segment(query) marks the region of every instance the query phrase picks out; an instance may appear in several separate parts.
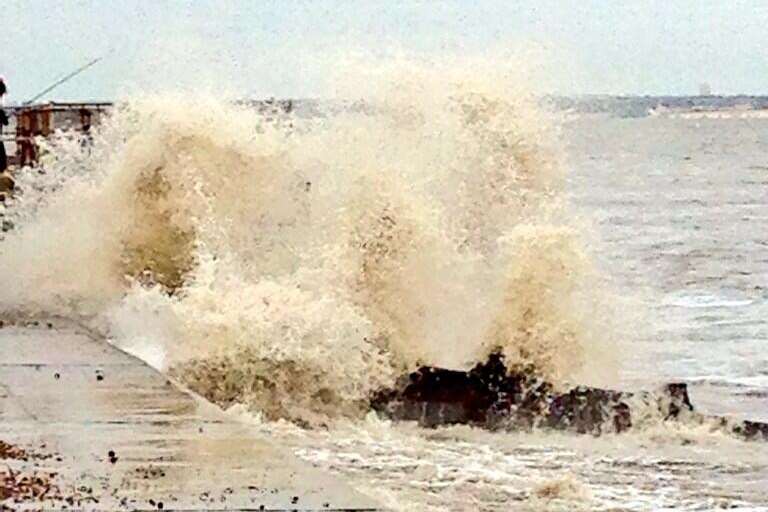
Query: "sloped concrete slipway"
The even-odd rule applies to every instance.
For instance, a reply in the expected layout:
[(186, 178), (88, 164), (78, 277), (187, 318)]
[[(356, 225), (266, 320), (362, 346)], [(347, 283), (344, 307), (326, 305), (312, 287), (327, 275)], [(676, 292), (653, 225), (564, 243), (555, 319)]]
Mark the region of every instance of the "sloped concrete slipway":
[(6, 507), (27, 509), (172, 510), (374, 510), (376, 505), (344, 483), (286, 453), (247, 425), (229, 421), (219, 410), (178, 389), (162, 375), (135, 358), (72, 327), (62, 328), (43, 322), (34, 327), (6, 327), (0, 330), (0, 510)]

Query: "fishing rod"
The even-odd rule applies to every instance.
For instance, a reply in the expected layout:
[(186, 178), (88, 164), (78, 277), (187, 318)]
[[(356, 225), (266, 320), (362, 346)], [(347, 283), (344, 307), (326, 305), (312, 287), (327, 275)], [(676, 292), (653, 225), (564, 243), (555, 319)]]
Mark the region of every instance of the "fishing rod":
[(60, 79), (35, 96), (31, 99), (21, 104), (25, 106), (30, 104), (60, 85), (66, 82), (92, 66), (103, 59), (103, 57), (96, 58)]

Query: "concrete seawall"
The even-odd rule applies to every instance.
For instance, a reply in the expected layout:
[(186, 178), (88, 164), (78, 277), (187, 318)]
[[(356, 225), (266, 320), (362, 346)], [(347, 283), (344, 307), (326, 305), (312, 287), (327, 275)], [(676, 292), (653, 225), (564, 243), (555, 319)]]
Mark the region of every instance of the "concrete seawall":
[(339, 480), (295, 458), (249, 426), (228, 420), (221, 412), (183, 392), (152, 368), (102, 341), (93, 339), (71, 328), (61, 329), (45, 324), (32, 328), (6, 327), (0, 331), (0, 440), (24, 451), (24, 455), (0, 455), (0, 469), (6, 481), (43, 474), (55, 489), (36, 500), (16, 502), (12, 496), (0, 503), (24, 508), (131, 509), (197, 510), (201, 509), (296, 510), (373, 510), (377, 505)]

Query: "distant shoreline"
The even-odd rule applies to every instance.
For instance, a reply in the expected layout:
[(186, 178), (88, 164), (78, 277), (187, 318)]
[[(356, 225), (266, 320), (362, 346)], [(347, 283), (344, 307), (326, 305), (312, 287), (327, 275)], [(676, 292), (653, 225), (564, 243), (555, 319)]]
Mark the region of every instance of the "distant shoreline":
[[(652, 96), (586, 94), (569, 96), (553, 95), (542, 95), (539, 99), (543, 107), (558, 111), (563, 111), (575, 114), (605, 114), (616, 117), (678, 116), (678, 114), (727, 113), (735, 113), (759, 112), (768, 110), (768, 95), (742, 95), (676, 96), (672, 95)], [(287, 99), (265, 98), (263, 99), (240, 99), (237, 103), (250, 104), (263, 111), (280, 110), (287, 112), (295, 111), (300, 116), (314, 116), (320, 111), (318, 107), (327, 101), (316, 98)], [(82, 102), (68, 102), (44, 101), (31, 105), (9, 104), (4, 107), (11, 116), (21, 109), (52, 104), (69, 105)], [(342, 108), (365, 109), (365, 102), (361, 100), (338, 103)], [(102, 101), (99, 104), (112, 106), (112, 102)], [(327, 103), (333, 104), (338, 101), (329, 99)], [(752, 115), (746, 117), (764, 117)]]
[(681, 114), (727, 112), (741, 113), (768, 110), (768, 95), (743, 95), (721, 96), (717, 95), (703, 96), (618, 96), (596, 95), (568, 96), (546, 96), (544, 102), (556, 110), (567, 111), (579, 114), (607, 114), (619, 117), (628, 117), (667, 116)]

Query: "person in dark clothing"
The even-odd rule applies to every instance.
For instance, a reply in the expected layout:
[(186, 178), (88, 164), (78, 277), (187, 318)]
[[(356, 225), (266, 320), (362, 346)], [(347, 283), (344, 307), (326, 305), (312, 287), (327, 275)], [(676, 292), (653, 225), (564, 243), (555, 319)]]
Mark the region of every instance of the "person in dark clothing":
[[(6, 152), (3, 140), (0, 138), (0, 173), (5, 172), (8, 167), (8, 161)], [(0, 137), (2, 136), (3, 127), (8, 125), (8, 119), (6, 115), (4, 110), (0, 107)]]
[(7, 91), (7, 88), (3, 79), (0, 76), (0, 172), (5, 172), (8, 167), (8, 161), (4, 143), (2, 139), (3, 127), (8, 126), (9, 122), (8, 118), (2, 106), (2, 100)]

